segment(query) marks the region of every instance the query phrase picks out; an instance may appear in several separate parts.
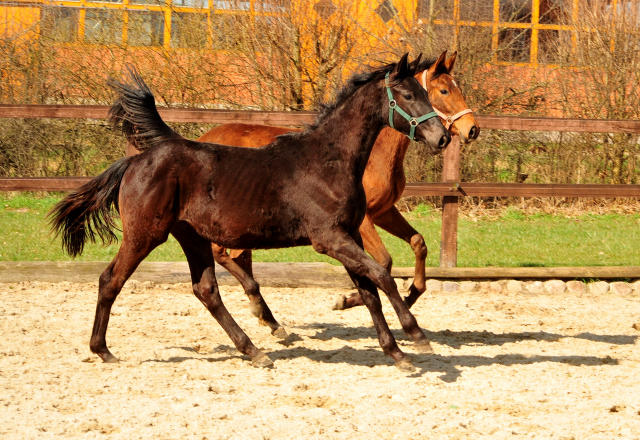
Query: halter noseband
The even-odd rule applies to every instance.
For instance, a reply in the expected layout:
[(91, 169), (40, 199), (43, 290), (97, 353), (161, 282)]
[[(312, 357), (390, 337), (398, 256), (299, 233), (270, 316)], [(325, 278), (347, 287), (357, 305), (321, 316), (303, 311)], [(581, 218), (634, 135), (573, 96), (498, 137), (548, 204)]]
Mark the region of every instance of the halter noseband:
[[(453, 123), (458, 119), (465, 115), (474, 112), (468, 108), (452, 116), (448, 116), (437, 109), (433, 107), (435, 112), (437, 113), (439, 117), (445, 121), (445, 129), (449, 130)], [(422, 75), (422, 84), (424, 89), (427, 90), (427, 86), (426, 81), (427, 71), (425, 70)]]
[(395, 129), (393, 122), (394, 115), (394, 111), (396, 111), (410, 123), (410, 132), (407, 136), (410, 140), (414, 140), (415, 129), (418, 125), (427, 120), (439, 116), (435, 111), (426, 114), (417, 118), (412, 117), (399, 107), (394, 99), (390, 88), (389, 77), (390, 72), (387, 72), (385, 78), (385, 84), (389, 102), (389, 123), (390, 127)]

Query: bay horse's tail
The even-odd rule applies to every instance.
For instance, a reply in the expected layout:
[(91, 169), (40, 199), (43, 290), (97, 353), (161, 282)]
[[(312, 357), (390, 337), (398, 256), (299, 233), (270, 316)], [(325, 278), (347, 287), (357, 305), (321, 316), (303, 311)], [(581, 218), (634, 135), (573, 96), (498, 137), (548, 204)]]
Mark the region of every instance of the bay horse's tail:
[(108, 84), (119, 96), (111, 108), (108, 115), (110, 121), (115, 129), (120, 127), (127, 140), (138, 150), (144, 151), (159, 143), (171, 139), (183, 139), (183, 137), (170, 128), (161, 118), (156, 108), (154, 96), (135, 68), (128, 66), (124, 83), (110, 78)]
[(116, 227), (114, 220), (112, 206), (119, 212), (118, 200), (121, 181), (125, 172), (131, 164), (133, 157), (127, 157), (117, 161), (101, 174), (68, 195), (54, 206), (47, 216), (49, 220), (52, 230), (57, 236), (62, 234), (62, 246), (70, 256), (75, 257), (82, 253), (86, 240), (96, 243), (96, 235), (100, 237), (103, 244), (110, 244), (117, 241), (117, 237), (113, 231)]

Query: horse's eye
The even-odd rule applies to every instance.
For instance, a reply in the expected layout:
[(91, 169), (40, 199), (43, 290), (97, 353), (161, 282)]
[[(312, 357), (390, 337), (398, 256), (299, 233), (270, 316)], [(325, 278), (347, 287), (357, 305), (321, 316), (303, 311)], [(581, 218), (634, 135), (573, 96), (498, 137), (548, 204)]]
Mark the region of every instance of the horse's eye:
[(440, 92), (442, 95), (446, 95), (449, 94), (448, 90), (444, 89), (440, 90)]
[(404, 97), (407, 100), (412, 100), (412, 95), (410, 94), (405, 94)]

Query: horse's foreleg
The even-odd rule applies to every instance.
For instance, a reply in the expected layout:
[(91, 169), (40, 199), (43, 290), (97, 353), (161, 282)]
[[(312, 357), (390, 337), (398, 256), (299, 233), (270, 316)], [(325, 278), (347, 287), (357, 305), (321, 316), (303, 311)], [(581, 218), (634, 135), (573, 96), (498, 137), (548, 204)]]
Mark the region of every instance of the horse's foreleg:
[(348, 268), (346, 269), (358, 290), (359, 296), (370, 312), (379, 341), (379, 343), (385, 354), (393, 358), (398, 369), (407, 372), (412, 372), (415, 370), (409, 357), (400, 350), (394, 337), (390, 330), (382, 312), (382, 305), (375, 285), (365, 276), (360, 275)]
[[(360, 290), (361, 295), (365, 294), (367, 298), (363, 297), (364, 304), (368, 306), (372, 315), (379, 313), (369, 306), (370, 296), (374, 294), (368, 286), (367, 281), (363, 281), (363, 277), (367, 278), (386, 293), (398, 316), (405, 333), (415, 341), (415, 345), (423, 352), (432, 352), (429, 342), (424, 333), (419, 327), (415, 318), (399, 294), (395, 283), (388, 272), (376, 262), (367, 256), (362, 248), (362, 242), (358, 232), (356, 231), (353, 238), (343, 231), (336, 231), (332, 234), (324, 234), (316, 239), (312, 238), (314, 248), (321, 253), (325, 253), (341, 262), (349, 272), (361, 278), (356, 278), (358, 287), (363, 286)], [(380, 339), (381, 346), (386, 339)], [(376, 327), (379, 331), (384, 329)], [(398, 351), (402, 357), (402, 351)], [(395, 355), (391, 355), (398, 361)], [(375, 319), (385, 319), (378, 317)]]
[(261, 294), (259, 284), (256, 282), (251, 273), (251, 251), (247, 250), (243, 251), (235, 258), (230, 257), (227, 253), (225, 248), (215, 244), (212, 244), (213, 255), (216, 262), (222, 266), (241, 283), (250, 301), (251, 313), (259, 319), (260, 324), (268, 326), (274, 336), (284, 339), (288, 336), (286, 331), (275, 319), (272, 313)]
[(187, 223), (181, 222), (176, 224), (171, 232), (180, 244), (187, 258), (191, 274), (194, 294), (210, 312), (230, 338), (238, 350), (242, 353), (250, 356), (254, 366), (266, 367), (273, 364), (269, 357), (258, 349), (236, 322), (225, 307), (222, 301), (215, 276), (215, 261), (213, 255), (211, 243), (198, 234)]
[(415, 272), (413, 282), (409, 289), (410, 294), (404, 299), (410, 308), (416, 301), (426, 290), (425, 269), (427, 254), (428, 253), (423, 236), (416, 231), (399, 212), (396, 207), (392, 207), (391, 209), (378, 217), (374, 218), (374, 223), (391, 234), (402, 239), (411, 245), (415, 255)]
[(139, 264), (152, 250), (165, 240), (159, 240), (152, 242), (139, 241), (135, 244), (125, 236), (117, 255), (101, 275), (99, 279), (99, 292), (95, 318), (90, 343), (90, 350), (96, 354), (105, 362), (118, 362), (117, 358), (108, 350), (106, 342), (106, 333), (112, 306), (126, 281), (132, 275)]
[[(383, 243), (376, 229), (373, 221), (369, 215), (366, 215), (359, 229), (363, 242), (364, 248), (372, 257), (390, 273), (392, 264), (392, 258)], [(365, 305), (358, 290), (349, 296), (342, 295), (337, 300), (334, 306), (334, 310), (343, 310), (358, 306)]]

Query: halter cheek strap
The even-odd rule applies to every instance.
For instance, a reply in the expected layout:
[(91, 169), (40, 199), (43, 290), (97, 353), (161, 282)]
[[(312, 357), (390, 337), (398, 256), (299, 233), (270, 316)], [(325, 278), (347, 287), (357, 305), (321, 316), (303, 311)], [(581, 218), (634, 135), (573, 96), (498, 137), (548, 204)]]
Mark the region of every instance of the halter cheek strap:
[[(440, 111), (434, 107), (434, 110), (438, 115), (441, 118), (445, 121), (445, 129), (449, 130), (453, 123), (458, 119), (465, 115), (474, 112), (468, 108), (452, 116), (448, 116)], [(422, 85), (425, 90), (427, 90), (427, 82), (426, 84), (427, 71), (425, 70), (422, 75)]]
[(385, 84), (389, 102), (389, 123), (390, 127), (395, 129), (393, 121), (394, 117), (394, 112), (398, 112), (401, 116), (409, 122), (410, 126), (410, 132), (407, 136), (410, 140), (414, 140), (415, 129), (418, 125), (427, 120), (438, 116), (438, 114), (434, 111), (421, 116), (417, 118), (412, 117), (399, 107), (392, 94), (389, 82), (389, 76), (390, 72), (387, 72), (385, 78)]

